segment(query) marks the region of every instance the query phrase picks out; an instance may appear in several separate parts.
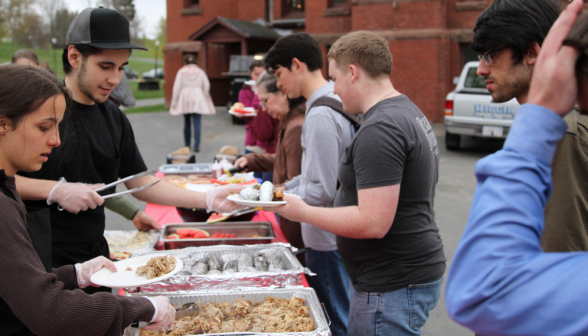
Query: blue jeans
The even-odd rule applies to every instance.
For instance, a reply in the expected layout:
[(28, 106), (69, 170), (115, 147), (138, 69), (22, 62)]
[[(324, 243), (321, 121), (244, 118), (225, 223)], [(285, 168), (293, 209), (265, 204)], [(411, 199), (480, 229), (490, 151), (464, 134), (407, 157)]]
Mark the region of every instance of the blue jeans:
[(442, 278), (430, 283), (410, 285), (395, 291), (382, 293), (365, 293), (352, 288), (349, 328), (349, 335), (355, 336), (390, 335), (396, 336), (421, 335), (420, 328), (424, 326), (432, 309), (436, 306), (440, 296)]
[(333, 336), (347, 336), (347, 327), (349, 319), (350, 295), (351, 282), (337, 251), (330, 251), (326, 252), (311, 250), (305, 254), (306, 266), (318, 275), (314, 276), (307, 276), (308, 283), (316, 292), (320, 302), (324, 304), (328, 315), (331, 321), (330, 328)]
[(185, 146), (190, 146), (191, 134), (191, 126), (190, 119), (192, 119), (194, 130), (194, 145), (193, 150), (199, 150), (200, 141), (201, 135), (201, 114), (184, 114), (184, 138)]

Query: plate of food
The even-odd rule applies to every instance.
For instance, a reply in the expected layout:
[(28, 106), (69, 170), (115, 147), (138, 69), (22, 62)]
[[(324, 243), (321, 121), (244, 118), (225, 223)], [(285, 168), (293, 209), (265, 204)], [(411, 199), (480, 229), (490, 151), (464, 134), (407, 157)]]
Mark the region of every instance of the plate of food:
[(114, 263), (118, 271), (114, 273), (108, 269), (104, 268), (95, 273), (91, 277), (91, 282), (97, 285), (113, 288), (125, 288), (138, 287), (163, 280), (173, 276), (183, 268), (183, 262), (179, 259), (172, 256), (148, 255), (124, 260)]
[(283, 200), (283, 193), (276, 190), (271, 182), (267, 181), (262, 184), (251, 185), (246, 187), (238, 194), (229, 195), (227, 199), (237, 204), (250, 207), (260, 207), (269, 208), (287, 204), (287, 202)]
[(256, 110), (252, 107), (245, 107), (242, 103), (236, 102), (229, 110), (229, 114), (230, 114), (241, 117), (253, 117), (257, 115)]

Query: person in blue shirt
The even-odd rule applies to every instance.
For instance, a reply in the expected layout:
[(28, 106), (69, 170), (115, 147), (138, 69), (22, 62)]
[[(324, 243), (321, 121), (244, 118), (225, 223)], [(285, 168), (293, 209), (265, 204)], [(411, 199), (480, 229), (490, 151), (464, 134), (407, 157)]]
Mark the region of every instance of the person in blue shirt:
[[(499, 335), (588, 335), (588, 254), (582, 252), (560, 253), (544, 253), (539, 242), (544, 226), (544, 209), (551, 192), (551, 165), (557, 141), (563, 137), (568, 125), (561, 118), (570, 111), (577, 99), (582, 114), (588, 109), (588, 76), (586, 70), (588, 59), (583, 43), (565, 43), (573, 44), (576, 48), (563, 44), (569, 33), (580, 41), (588, 30), (588, 15), (583, 15), (575, 26), (571, 29), (582, 6), (582, 0), (574, 0), (562, 13), (549, 32), (535, 66), (527, 103), (521, 107), (502, 150), (479, 161), (474, 169), (478, 183), (468, 223), (455, 255), (448, 277), (446, 292), (446, 308), (452, 319), (484, 336)], [(577, 58), (580, 77), (575, 78)]]

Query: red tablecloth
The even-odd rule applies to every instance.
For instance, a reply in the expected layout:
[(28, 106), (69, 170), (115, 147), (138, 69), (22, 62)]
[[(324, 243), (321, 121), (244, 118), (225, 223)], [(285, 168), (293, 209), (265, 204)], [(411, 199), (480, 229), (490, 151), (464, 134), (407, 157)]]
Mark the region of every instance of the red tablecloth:
[[(145, 213), (149, 215), (157, 221), (161, 225), (178, 223), (182, 223), (184, 222), (178, 213), (175, 207), (157, 205), (149, 203), (146, 204)], [(288, 243), (278, 223), (274, 213), (261, 210), (260, 209), (252, 219), (254, 221), (270, 222), (276, 237), (272, 242), (279, 242)], [(310, 287), (303, 273), (302, 278), (302, 285), (306, 287)]]

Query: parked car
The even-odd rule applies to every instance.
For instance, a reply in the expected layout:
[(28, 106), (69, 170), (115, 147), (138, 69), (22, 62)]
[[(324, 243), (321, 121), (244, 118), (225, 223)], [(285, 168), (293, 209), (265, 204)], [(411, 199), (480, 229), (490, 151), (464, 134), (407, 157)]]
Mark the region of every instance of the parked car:
[(143, 73), (142, 77), (144, 78), (142, 79), (156, 79), (154, 78), (163, 79), (164, 77), (164, 72), (163, 68), (157, 68), (157, 76), (155, 73), (155, 69), (152, 69), (147, 72)]
[(128, 80), (138, 79), (138, 74), (137, 72), (133, 70), (127, 65), (128, 66), (124, 66), (124, 72)]
[(492, 101), (491, 93), (487, 90), (484, 77), (477, 75), (477, 68), (480, 62), (468, 62), (464, 67), (459, 77), (454, 78), (455, 89), (446, 96), (445, 107), (445, 124), (446, 130), (445, 143), (447, 150), (455, 150), (459, 149), (461, 137), (466, 136), (505, 139), (515, 116), (520, 106), (515, 99), (502, 103), (497, 103)]

